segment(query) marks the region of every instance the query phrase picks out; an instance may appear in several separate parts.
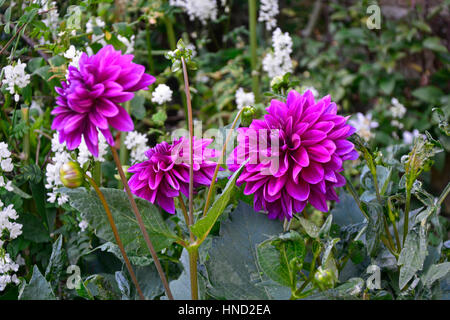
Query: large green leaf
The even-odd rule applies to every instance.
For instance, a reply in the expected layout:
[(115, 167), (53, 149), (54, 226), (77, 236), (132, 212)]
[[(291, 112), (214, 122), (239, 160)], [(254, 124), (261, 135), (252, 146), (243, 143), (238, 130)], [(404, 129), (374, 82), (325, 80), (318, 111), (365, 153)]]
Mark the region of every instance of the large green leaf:
[[(126, 251), (131, 255), (137, 256), (142, 255), (148, 255), (149, 252), (132, 210), (129, 200), (125, 192), (121, 190), (106, 188), (101, 188), (112, 214), (120, 236)], [(69, 196), (71, 206), (81, 212), (89, 223), (95, 230), (96, 235), (102, 239), (115, 243), (115, 239), (102, 204), (97, 195), (94, 191), (88, 191), (84, 188), (70, 189), (64, 188), (60, 190)], [(137, 198), (136, 203), (140, 211), (145, 226), (153, 243), (155, 250), (159, 251), (176, 241), (177, 237), (168, 227), (162, 218), (158, 208), (147, 201)]]
[(191, 228), (192, 232), (200, 239), (204, 239), (208, 235), (210, 231), (221, 214), (222, 214), (229, 202), (233, 191), (235, 187), (235, 183), (243, 167), (247, 163), (247, 159), (241, 166), (232, 176), (225, 187), (222, 193), (215, 201), (211, 207), (207, 212), (206, 216), (198, 220)]
[(33, 273), (31, 278), (28, 284), (25, 283), (21, 288), (19, 294), (19, 300), (57, 300), (54, 294), (50, 284), (45, 278), (39, 270), (36, 264), (33, 269)]
[(425, 86), (427, 87), (422, 87), (415, 90), (412, 93), (413, 96), (427, 103), (435, 104), (440, 102), (439, 101), (439, 100), (444, 94), (441, 89), (438, 88), (433, 86)]
[(183, 248), (183, 251), (180, 260), (183, 266), (183, 271), (179, 278), (176, 280), (171, 281), (169, 285), (172, 293), (175, 300), (191, 300), (191, 289), (189, 273), (189, 255), (187, 250)]
[(297, 271), (291, 263), (292, 261), (294, 265), (300, 264), (303, 262), (306, 252), (305, 242), (301, 235), (294, 231), (276, 238), (267, 240), (257, 246), (258, 263), (263, 272), (274, 281), (288, 287), (292, 287), (296, 283)]
[(436, 281), (440, 279), (445, 277), (446, 275), (450, 273), (450, 262), (444, 262), (444, 263), (432, 265), (424, 275), (423, 275), (421, 279), (422, 281), (425, 286), (430, 286)]
[(400, 267), (399, 286), (402, 290), (408, 282), (412, 279), (416, 272), (422, 270), (425, 259), (427, 255), (427, 241), (425, 231), (423, 226), (417, 225), (408, 233), (403, 249), (402, 249), (399, 257), (398, 264), (401, 268)]
[[(262, 299), (271, 299), (275, 297), (272, 288), (275, 292), (280, 286), (273, 283), (269, 285), (268, 280), (261, 272), (257, 264), (257, 257), (256, 246), (270, 237), (280, 234), (282, 230), (281, 222), (268, 219), (265, 215), (255, 212), (253, 208), (241, 201), (236, 209), (230, 214), (230, 220), (226, 221), (221, 224), (221, 237), (214, 237), (209, 259), (206, 263), (206, 267), (210, 284), (209, 292), (213, 297), (228, 299), (243, 299), (247, 300)], [(282, 287), (281, 290), (288, 290), (282, 294), (289, 299), (290, 291), (288, 288)]]
[(64, 264), (66, 260), (67, 255), (63, 247), (63, 237), (64, 236), (60, 235), (53, 245), (52, 253), (48, 264), (46, 269), (45, 276), (48, 280), (54, 283), (58, 280), (63, 270)]

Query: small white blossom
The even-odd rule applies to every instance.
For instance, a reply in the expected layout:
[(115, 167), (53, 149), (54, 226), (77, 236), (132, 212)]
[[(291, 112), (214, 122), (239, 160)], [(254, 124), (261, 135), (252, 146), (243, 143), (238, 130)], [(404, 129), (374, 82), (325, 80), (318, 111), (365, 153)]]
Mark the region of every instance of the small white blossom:
[(10, 158), (5, 159), (1, 160), (1, 167), (4, 172), (9, 172), (13, 171), (14, 167), (12, 163), (12, 159)]
[(357, 128), (358, 135), (360, 135), (364, 140), (369, 141), (374, 135), (371, 131), (371, 129), (376, 128), (379, 126), (378, 122), (374, 121), (372, 121), (372, 115), (373, 114), (369, 113), (366, 115), (363, 114), (359, 112), (356, 115), (356, 120), (349, 120), (349, 124), (355, 128), (356, 130)]
[(420, 135), (419, 131), (416, 129), (415, 128), (412, 132), (406, 131), (404, 131), (402, 136), (403, 138), (403, 142), (406, 144), (411, 144), (413, 143), (415, 138), (419, 137)]
[(239, 88), (236, 92), (235, 97), (236, 104), (238, 109), (242, 109), (245, 106), (250, 106), (254, 105), (255, 101), (255, 97), (253, 93), (253, 92), (246, 93), (243, 88)]
[(279, 9), (278, 0), (261, 0), (260, 5), (258, 22), (265, 22), (266, 26), (266, 29), (270, 31), (271, 30), (276, 27), (277, 22), (275, 18), (278, 14), (279, 13)]
[(406, 113), (406, 109), (396, 98), (392, 98), (391, 100), (392, 106), (390, 107), (390, 111), (394, 119), (395, 118), (402, 118)]
[(190, 21), (197, 19), (201, 21), (201, 23), (205, 25), (208, 20), (216, 20), (218, 12), (217, 4), (216, 0), (170, 0), (169, 3), (172, 6), (179, 7), (183, 9), (189, 17)]
[(30, 80), (30, 75), (25, 72), (26, 63), (21, 63), (20, 58), (14, 66), (9, 65), (3, 68), (4, 76), (5, 77), (2, 81), (2, 83), (7, 85), (6, 89), (8, 90), (10, 94), (14, 95), (16, 103), (19, 99), (19, 95), (17, 89), (18, 88), (20, 89), (25, 87), (29, 84)]
[(147, 136), (136, 131), (132, 131), (127, 134), (124, 142), (127, 149), (131, 151), (130, 156), (131, 163), (134, 163), (142, 161), (146, 159), (145, 153), (149, 148), (147, 144), (148, 141)]
[(125, 45), (126, 49), (125, 54), (130, 54), (134, 52), (135, 39), (135, 35), (132, 35), (130, 39), (120, 35), (117, 36), (117, 37), (119, 41), (120, 41)]
[(89, 224), (86, 220), (82, 220), (78, 225), (80, 228), (83, 233), (89, 226)]
[(160, 105), (171, 101), (172, 97), (172, 91), (169, 86), (168, 86), (164, 84), (161, 84), (157, 86), (152, 94), (152, 102), (160, 104)]
[(291, 38), (287, 32), (283, 34), (280, 28), (278, 28), (273, 32), (272, 39), (273, 52), (268, 53), (263, 60), (263, 70), (268, 73), (269, 77), (273, 78), (277, 76), (281, 76), (286, 73), (291, 72), (293, 68), (292, 61), (290, 55), (292, 52), (292, 47), (293, 43)]

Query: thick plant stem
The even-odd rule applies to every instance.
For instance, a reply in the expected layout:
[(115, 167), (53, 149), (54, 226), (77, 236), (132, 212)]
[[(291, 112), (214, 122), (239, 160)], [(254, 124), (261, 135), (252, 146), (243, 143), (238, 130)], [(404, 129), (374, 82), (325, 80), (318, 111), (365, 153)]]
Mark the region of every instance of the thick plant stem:
[(94, 162), (92, 173), (93, 177), (93, 178), (96, 184), (101, 186), (102, 182), (102, 173), (101, 162), (97, 161)]
[(185, 220), (186, 225), (189, 231), (190, 237), (191, 240), (193, 237), (193, 236), (189, 223), (189, 217), (184, 201), (182, 197), (182, 196), (181, 192), (178, 197), (179, 199), (180, 206), (182, 210), (183, 215)]
[(150, 252), (158, 272), (165, 289), (167, 296), (170, 300), (173, 300), (173, 296), (170, 289), (168, 282), (154, 248), (143, 222), (142, 217), (140, 213), (130, 189), (128, 182), (126, 178), (120, 161), (119, 156), (115, 148), (111, 146), (111, 151), (119, 173), (121, 179), (124, 186), (130, 202), (132, 208), (145, 241)]
[(256, 0), (249, 0), (248, 4), (249, 8), (249, 26), (250, 40), (251, 60), (252, 90), (254, 94), (256, 103), (259, 102), (259, 78), (257, 68), (258, 57), (257, 56), (257, 36), (256, 32), (257, 20), (257, 9)]
[(171, 50), (175, 50), (176, 46), (176, 41), (175, 34), (172, 21), (170, 17), (166, 16), (164, 16), (164, 22), (166, 27), (167, 35), (168, 40), (169, 44)]
[[(186, 99), (187, 105), (187, 111), (189, 134), (189, 184), (189, 225), (192, 225), (194, 223), (193, 208), (193, 162), (194, 164), (193, 157), (193, 118), (191, 100), (190, 92), (189, 83), (186, 64), (183, 56), (181, 59), (182, 63), (183, 72), (184, 78)], [(192, 234), (191, 236), (191, 241), (194, 241)]]
[(198, 251), (198, 247), (191, 247), (188, 249), (189, 257), (190, 274), (191, 290), (191, 296), (192, 300), (198, 300), (198, 280), (197, 269)]
[(116, 242), (119, 247), (127, 268), (134, 284), (141, 300), (145, 300), (145, 297), (139, 285), (135, 274), (132, 267), (121, 240), (115, 223), (111, 212), (103, 193), (93, 179), (86, 175), (85, 176), (88, 180), (96, 192), (99, 197), (100, 201), (101, 201), (107, 215), (108, 220), (114, 235)]
[(233, 122), (232, 125), (230, 132), (228, 134), (224, 144), (214, 172), (211, 184), (209, 188), (204, 208), (203, 215), (204, 216), (206, 216), (214, 189), (218, 173), (219, 170), (224, 156), (226, 152), (226, 148), (228, 143), (231, 138), (234, 129), (244, 109), (243, 107), (238, 113)]

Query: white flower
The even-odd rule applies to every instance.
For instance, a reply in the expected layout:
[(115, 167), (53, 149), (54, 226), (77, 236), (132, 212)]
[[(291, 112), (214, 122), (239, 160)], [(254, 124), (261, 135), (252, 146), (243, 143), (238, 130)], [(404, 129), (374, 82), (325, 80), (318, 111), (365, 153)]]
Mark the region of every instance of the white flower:
[(88, 22), (86, 24), (86, 33), (92, 33), (94, 29), (94, 26), (96, 26), (100, 28), (104, 28), (105, 26), (105, 22), (100, 18), (102, 17), (95, 17), (95, 19), (92, 18), (94, 17), (90, 17), (88, 20)]
[(271, 30), (276, 27), (277, 22), (275, 18), (275, 16), (279, 14), (279, 9), (278, 0), (261, 0), (260, 5), (258, 22), (265, 22), (267, 30)]
[(392, 98), (391, 100), (392, 106), (390, 107), (390, 111), (394, 119), (395, 118), (402, 118), (406, 113), (406, 109), (396, 98)]
[(1, 167), (4, 172), (11, 172), (14, 168), (13, 164), (12, 163), (12, 159), (10, 158), (6, 158), (8, 159), (1, 160)]
[(152, 102), (160, 104), (160, 105), (165, 103), (166, 102), (170, 102), (172, 98), (172, 91), (169, 86), (168, 86), (164, 84), (161, 84), (157, 86), (152, 94)]
[(236, 92), (235, 96), (236, 104), (238, 109), (242, 109), (245, 106), (250, 106), (254, 105), (255, 101), (255, 97), (253, 93), (253, 92), (246, 93), (243, 88), (239, 88)]
[(193, 58), (197, 55), (197, 51), (195, 45), (191, 43), (190, 43), (186, 45), (186, 48), (190, 50), (191, 50), (191, 57)]
[(126, 54), (130, 54), (134, 52), (135, 39), (135, 35), (132, 35), (130, 39), (127, 39), (126, 37), (119, 35), (117, 37), (119, 41), (121, 41), (126, 47), (125, 55)]
[(360, 136), (367, 141), (369, 141), (373, 136), (373, 132), (372, 134), (371, 129), (376, 128), (380, 125), (375, 121), (372, 121), (372, 115), (373, 114), (369, 113), (365, 115), (359, 112), (356, 115), (357, 119), (355, 120), (349, 120), (349, 124), (355, 128)]
[(89, 224), (86, 220), (82, 220), (78, 225), (80, 228), (83, 233), (89, 226)]
[(11, 152), (8, 149), (8, 144), (4, 142), (0, 142), (0, 159), (3, 158), (9, 158), (11, 156)]
[(403, 123), (402, 123), (395, 119), (394, 118), (391, 122), (391, 124), (392, 126), (397, 128), (399, 129), (403, 129), (404, 127)]
[(19, 264), (13, 261), (8, 253), (4, 252), (4, 249), (0, 248), (0, 292), (4, 290), (8, 284), (13, 283), (17, 285), (20, 284), (20, 281), (14, 273), (19, 270)]
[(406, 131), (404, 131), (402, 137), (403, 135), (403, 142), (406, 144), (411, 144), (413, 143), (415, 138), (419, 137), (420, 135), (419, 131), (416, 129), (415, 128), (412, 132)]
[(172, 6), (181, 7), (188, 15), (190, 20), (192, 21), (196, 19), (200, 20), (202, 24), (206, 24), (207, 20), (216, 20), (218, 11), (216, 0), (170, 0), (169, 3)]
[(8, 86), (6, 88), (10, 93), (15, 95), (15, 100), (18, 101), (19, 96), (16, 88), (20, 89), (25, 87), (29, 84), (30, 80), (30, 76), (25, 71), (26, 63), (21, 63), (20, 58), (14, 67), (9, 65), (3, 68), (5, 78), (1, 81)]
[(81, 142), (78, 148), (79, 151), (77, 159), (77, 162), (82, 166), (87, 162), (93, 157), (94, 158), (95, 161), (104, 162), (105, 160), (104, 156), (107, 154), (108, 144), (107, 145), (106, 140), (103, 135), (104, 134), (98, 134), (99, 140), (98, 151), (99, 149), (98, 157), (94, 157), (92, 155), (88, 149), (83, 137)]
[(133, 132), (128, 132), (124, 142), (127, 149), (131, 151), (130, 156), (131, 163), (134, 163), (144, 161), (146, 158), (145, 153), (149, 148), (147, 144), (148, 141), (147, 136), (136, 131), (131, 131)]
[(287, 32), (283, 34), (280, 28), (278, 28), (273, 32), (272, 39), (273, 52), (269, 53), (264, 57), (263, 62), (263, 70), (266, 71), (271, 78), (283, 75), (288, 72), (291, 72), (293, 68), (292, 61), (290, 55), (292, 52), (292, 47), (293, 43), (291, 38)]

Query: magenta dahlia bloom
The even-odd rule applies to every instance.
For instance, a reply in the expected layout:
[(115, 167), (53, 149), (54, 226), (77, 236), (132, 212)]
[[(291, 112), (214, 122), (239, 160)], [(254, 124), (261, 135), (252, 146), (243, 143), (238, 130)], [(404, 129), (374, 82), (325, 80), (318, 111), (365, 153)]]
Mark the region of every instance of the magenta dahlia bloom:
[[(171, 144), (163, 142), (148, 150), (145, 154), (149, 159), (145, 161), (131, 166), (127, 171), (134, 174), (129, 180), (129, 185), (132, 193), (152, 203), (156, 203), (166, 211), (173, 214), (175, 213), (174, 198), (179, 196), (180, 192), (187, 197), (189, 196), (189, 138), (182, 137)], [(218, 154), (216, 150), (207, 148), (213, 139), (196, 139), (194, 136), (193, 154), (194, 152), (194, 188), (204, 185), (210, 185), (216, 165), (211, 159)]]
[[(238, 144), (228, 160), (230, 170), (236, 171), (244, 159), (250, 158), (237, 181), (237, 186), (245, 183), (244, 194), (249, 195), (254, 194), (254, 208), (258, 211), (263, 209), (268, 211), (269, 218), (291, 219), (293, 214), (301, 212), (308, 202), (317, 209), (324, 212), (328, 212), (327, 200), (340, 201), (333, 187), (345, 186), (345, 178), (339, 174), (343, 169), (343, 161), (358, 159), (358, 154), (353, 144), (346, 139), (356, 131), (353, 127), (347, 124), (347, 117), (337, 115), (337, 108), (328, 95), (316, 102), (311, 92), (307, 91), (302, 95), (292, 89), (288, 95), (286, 103), (276, 100), (271, 101), (263, 120), (253, 120), (249, 128), (238, 128)], [(277, 159), (276, 166), (268, 159)]]
[(132, 63), (133, 55), (124, 55), (119, 51), (114, 50), (113, 45), (107, 45), (94, 55), (89, 56), (84, 52), (79, 61), (79, 68), (70, 65), (67, 80), (62, 82), (62, 87), (55, 88), (58, 94), (57, 101), (58, 106), (52, 112), (55, 117), (52, 124), (52, 130), (59, 130), (60, 144), (65, 141), (68, 149), (72, 150), (78, 147), (83, 136), (88, 149), (94, 156), (98, 156), (98, 130), (102, 133), (109, 144), (114, 146), (114, 140), (110, 130), (110, 126), (120, 131), (130, 131), (134, 129), (133, 121), (124, 108), (118, 104), (131, 100), (134, 96), (134, 92), (142, 89), (146, 90), (156, 79), (152, 76), (145, 73), (145, 67), (138, 64)]

